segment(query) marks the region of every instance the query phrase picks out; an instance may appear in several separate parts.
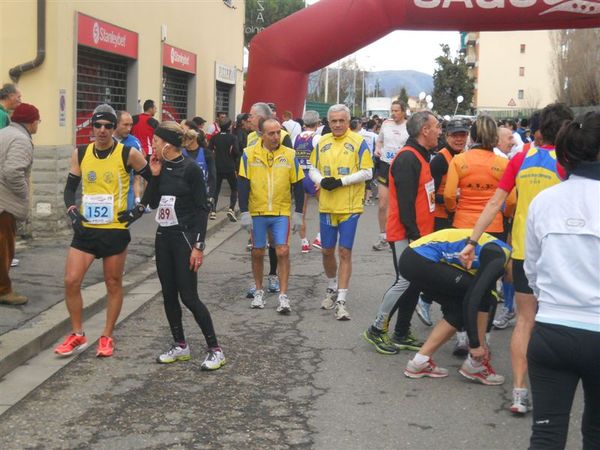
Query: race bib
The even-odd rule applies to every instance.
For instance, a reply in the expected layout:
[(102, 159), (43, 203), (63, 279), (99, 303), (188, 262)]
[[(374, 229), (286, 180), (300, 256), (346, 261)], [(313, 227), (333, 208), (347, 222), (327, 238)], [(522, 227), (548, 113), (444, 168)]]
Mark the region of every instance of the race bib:
[(88, 195), (83, 195), (82, 202), (84, 216), (90, 224), (108, 224), (113, 222), (114, 214), (114, 203), (112, 194), (92, 194)]
[(426, 192), (429, 206), (429, 211), (434, 213), (435, 209), (435, 187), (434, 182), (435, 181), (431, 180), (429, 182), (425, 183), (424, 187)]
[(159, 205), (157, 209), (155, 219), (158, 224), (163, 227), (167, 227), (171, 226), (178, 225), (178, 221), (177, 216), (175, 210), (175, 206), (176, 196), (171, 196), (163, 195), (160, 200)]

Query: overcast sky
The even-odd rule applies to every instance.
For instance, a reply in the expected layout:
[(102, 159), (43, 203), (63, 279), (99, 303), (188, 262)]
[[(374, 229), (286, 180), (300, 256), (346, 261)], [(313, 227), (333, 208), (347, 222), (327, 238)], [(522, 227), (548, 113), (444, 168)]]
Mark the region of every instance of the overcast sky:
[[(355, 53), (359, 64), (365, 69), (370, 71), (389, 70), (416, 70), (433, 75), (435, 67), (435, 58), (441, 54), (440, 44), (446, 43), (450, 46), (453, 57), (460, 46), (460, 36), (458, 32), (417, 31), (395, 31)], [(307, 5), (313, 4), (320, 0), (306, 0)], [(405, 0), (392, 0), (396, 2)]]

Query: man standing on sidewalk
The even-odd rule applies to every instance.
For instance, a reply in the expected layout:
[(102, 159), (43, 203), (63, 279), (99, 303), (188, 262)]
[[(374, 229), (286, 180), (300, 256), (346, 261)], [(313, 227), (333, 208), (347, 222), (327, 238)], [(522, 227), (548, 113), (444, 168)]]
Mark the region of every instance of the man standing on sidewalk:
[[(106, 323), (98, 344), (97, 357), (112, 357), (114, 346), (113, 331), (122, 307), (123, 297), (122, 279), (128, 245), (131, 240), (128, 225), (143, 215), (145, 206), (141, 204), (127, 211), (127, 192), (129, 188), (131, 169), (147, 180), (152, 177), (142, 154), (113, 140), (113, 131), (117, 122), (116, 112), (108, 104), (102, 104), (95, 109), (91, 119), (95, 140), (86, 146), (74, 150), (64, 192), (65, 206), (74, 231), (74, 235), (67, 256), (65, 271), (65, 302), (71, 319), (72, 333), (53, 351), (61, 356), (68, 356), (87, 347), (87, 339), (83, 331), (83, 300), (81, 290), (83, 280), (94, 259), (102, 259), (104, 279), (107, 291)], [(76, 206), (76, 191), (82, 182), (82, 198), (81, 209)]]
[(0, 129), (4, 128), (9, 125), (10, 121), (9, 112), (17, 108), (21, 103), (21, 92), (14, 84), (10, 83), (5, 83), (0, 90)]
[(22, 103), (14, 110), (11, 124), (0, 131), (0, 295), (0, 303), (14, 305), (19, 305), (27, 302), (28, 298), (13, 292), (9, 275), (9, 271), (15, 251), (16, 231), (16, 220), (25, 220), (29, 212), (30, 173), (33, 160), (33, 148), (32, 135), (36, 133), (40, 122), (39, 110), (33, 105)]
[[(302, 225), (302, 216), (304, 193), (302, 180), (304, 175), (296, 158), (294, 150), (281, 144), (281, 125), (274, 119), (267, 119), (259, 123), (261, 138), (253, 145), (246, 148), (241, 159), (239, 174), (239, 203), (241, 214), (240, 220), (241, 226), (250, 232), (252, 237), (252, 269), (255, 281), (256, 290), (251, 304), (252, 308), (264, 309), (263, 270), (264, 255), (267, 242), (267, 233), (271, 234), (277, 255), (280, 285), (279, 305), (276, 312), (287, 314), (291, 309), (287, 293), (287, 288), (290, 269), (289, 254), (289, 236), (290, 226), (295, 233)], [(295, 208), (290, 225), (291, 196), (291, 191), (295, 200)]]
[[(135, 136), (130, 133), (133, 125), (133, 119), (130, 113), (126, 111), (117, 111), (117, 124), (113, 133), (113, 137), (117, 142), (121, 143), (125, 146), (142, 152), (140, 141)], [(140, 202), (141, 194), (141, 187), (139, 183), (134, 185), (135, 174), (132, 170), (130, 173), (130, 185), (127, 199), (128, 209), (133, 208), (136, 204)]]
[[(363, 200), (365, 193), (365, 182), (372, 178), (373, 161), (367, 144), (362, 136), (349, 130), (350, 120), (350, 110), (343, 104), (330, 106), (327, 116), (332, 132), (323, 136), (311, 154), (309, 175), (312, 181), (321, 188), (319, 196), (320, 228), (323, 264), (328, 282), (326, 296), (321, 305), (323, 309), (335, 309), (335, 319), (340, 320), (350, 320), (350, 315), (345, 307), (352, 268), (352, 249), (359, 218), (363, 211)], [(339, 236), (339, 272), (335, 253)]]

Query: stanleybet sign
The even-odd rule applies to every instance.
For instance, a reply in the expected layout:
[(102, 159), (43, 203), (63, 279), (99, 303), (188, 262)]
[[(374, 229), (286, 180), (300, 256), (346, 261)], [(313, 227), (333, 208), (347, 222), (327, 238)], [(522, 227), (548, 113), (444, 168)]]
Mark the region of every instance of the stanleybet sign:
[(78, 14), (77, 19), (77, 26), (78, 44), (136, 59), (138, 51), (138, 34), (120, 27), (104, 22), (82, 14)]
[(196, 73), (196, 54), (187, 51), (164, 43), (162, 53), (162, 58), (163, 66), (182, 71), (194, 74)]
[(585, 0), (414, 0), (414, 6), (427, 9), (438, 8), (448, 8), (454, 5), (462, 4), (467, 8), (495, 9), (504, 8), (508, 5), (518, 8), (527, 8), (542, 4), (548, 7), (538, 14), (541, 15), (549, 14), (559, 12), (566, 12), (578, 14), (596, 14), (600, 13), (600, 4), (595, 1)]

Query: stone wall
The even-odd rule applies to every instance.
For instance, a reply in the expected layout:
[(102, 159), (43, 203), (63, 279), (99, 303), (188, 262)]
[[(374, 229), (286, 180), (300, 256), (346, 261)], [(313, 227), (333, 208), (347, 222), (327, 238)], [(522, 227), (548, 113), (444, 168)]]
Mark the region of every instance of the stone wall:
[(36, 146), (34, 150), (34, 159), (31, 176), (31, 202), (29, 219), (22, 225), (20, 234), (26, 237), (50, 237), (54, 235), (70, 232), (70, 228), (66, 219), (63, 192), (70, 165), (70, 161), (74, 146), (67, 145), (65, 146)]

